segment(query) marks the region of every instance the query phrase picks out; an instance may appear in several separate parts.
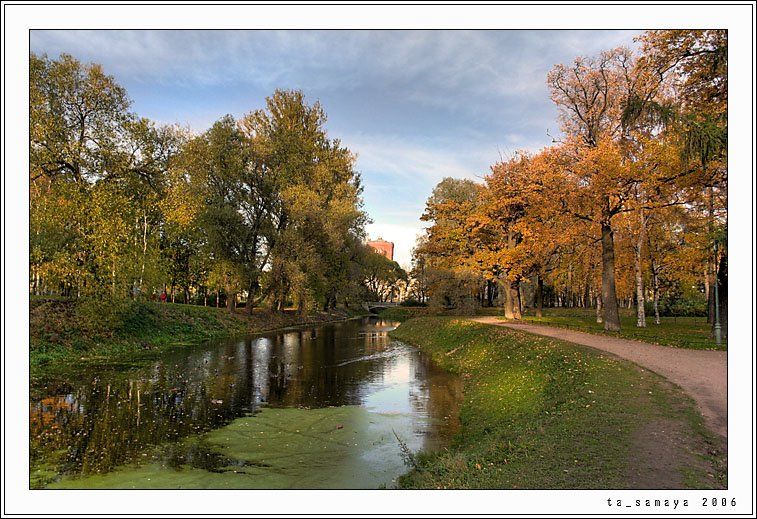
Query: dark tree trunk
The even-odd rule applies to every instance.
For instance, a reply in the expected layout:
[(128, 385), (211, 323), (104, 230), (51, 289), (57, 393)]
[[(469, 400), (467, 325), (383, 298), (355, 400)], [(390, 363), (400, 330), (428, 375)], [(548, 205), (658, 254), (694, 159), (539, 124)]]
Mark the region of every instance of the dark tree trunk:
[(543, 280), (541, 276), (537, 276), (536, 291), (535, 297), (536, 317), (543, 317)]
[[(716, 281), (717, 258), (712, 254), (707, 262), (706, 281), (706, 289), (708, 304), (708, 322), (714, 325), (715, 306), (714, 289), (714, 285)], [(714, 188), (710, 186), (708, 196), (708, 228), (709, 240), (714, 240)]]
[(587, 309), (592, 307), (591, 306), (590, 289), (590, 283), (588, 278), (586, 282), (584, 289), (583, 298), (583, 307)]
[(252, 278), (249, 283), (248, 294), (246, 305), (246, 313), (251, 316), (254, 304), (253, 303), (254, 299), (256, 296), (259, 285), (256, 278)]
[[(717, 271), (718, 295), (718, 314), (721, 326), (721, 336), (723, 339), (727, 339), (728, 312), (728, 286), (727, 263), (727, 258), (724, 254), (720, 259)], [(713, 323), (713, 333), (714, 331), (714, 321)]]
[(614, 267), (615, 267), (614, 246), (614, 240), (612, 226), (608, 223), (602, 223), (601, 245), (602, 243), (602, 293), (603, 311), (604, 329), (610, 331), (619, 331), (621, 327), (618, 308)]
[(227, 290), (227, 309), (228, 309), (230, 313), (234, 313), (236, 308), (236, 293), (233, 292), (229, 290)]
[(651, 263), (652, 276), (653, 294), (653, 304), (655, 324), (659, 325), (661, 321), (660, 322), (659, 303), (659, 279), (658, 268), (654, 258)]

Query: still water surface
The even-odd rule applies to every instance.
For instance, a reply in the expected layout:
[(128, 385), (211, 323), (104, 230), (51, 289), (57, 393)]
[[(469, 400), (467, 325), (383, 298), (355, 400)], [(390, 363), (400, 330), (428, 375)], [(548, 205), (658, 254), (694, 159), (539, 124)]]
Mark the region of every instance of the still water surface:
[(371, 488), (395, 486), (396, 478), (408, 470), (408, 452), (438, 449), (456, 432), (461, 386), (458, 378), (440, 370), (421, 352), (386, 335), (398, 323), (371, 317), (235, 340), (217, 341), (197, 347), (174, 350), (148, 366), (123, 372), (116, 370), (86, 370), (59, 380), (41, 382), (33, 388), (30, 410), (31, 481), (34, 488)]

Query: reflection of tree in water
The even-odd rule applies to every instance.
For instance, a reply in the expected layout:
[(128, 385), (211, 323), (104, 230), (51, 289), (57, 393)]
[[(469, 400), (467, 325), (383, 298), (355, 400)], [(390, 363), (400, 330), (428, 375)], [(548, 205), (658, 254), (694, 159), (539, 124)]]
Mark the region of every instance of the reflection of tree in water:
[(416, 416), (423, 416), (427, 420), (418, 420), (418, 426), (422, 429), (418, 432), (424, 439), (424, 449), (433, 449), (440, 445), (448, 442), (459, 427), (458, 417), (460, 404), (462, 400), (462, 383), (460, 379), (451, 377), (445, 372), (431, 362), (430, 358), (424, 355), (416, 355), (414, 365), (414, 383), (410, 385), (409, 399)]
[[(141, 457), (146, 448), (216, 428), (253, 411), (262, 404), (285, 407), (317, 407), (361, 403), (368, 385), (380, 382), (397, 358), (392, 356), (392, 344), (385, 333), (358, 334), (361, 330), (386, 331), (392, 323), (367, 319), (289, 332), (243, 341), (225, 342), (206, 350), (190, 349), (176, 351), (148, 368), (126, 374), (106, 372), (46, 388), (47, 396), (30, 403), (30, 445), (33, 459), (59, 463), (62, 471), (68, 473), (86, 473), (103, 472)], [(431, 408), (431, 418), (449, 408), (441, 383), (433, 383), (434, 374), (425, 361), (415, 360), (415, 380), (410, 396), (419, 412)], [(441, 410), (435, 410), (437, 400)]]

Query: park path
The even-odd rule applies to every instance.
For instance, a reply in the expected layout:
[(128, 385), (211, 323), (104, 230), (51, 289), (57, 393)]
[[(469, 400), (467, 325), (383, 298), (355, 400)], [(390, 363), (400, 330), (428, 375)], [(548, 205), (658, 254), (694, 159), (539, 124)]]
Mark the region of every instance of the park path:
[(476, 322), (507, 327), (513, 329), (566, 341), (598, 349), (631, 361), (664, 377), (680, 387), (694, 399), (709, 428), (725, 438), (727, 434), (727, 351), (691, 350), (662, 346), (643, 342), (593, 334), (566, 329), (534, 324), (504, 321), (494, 316), (472, 318)]

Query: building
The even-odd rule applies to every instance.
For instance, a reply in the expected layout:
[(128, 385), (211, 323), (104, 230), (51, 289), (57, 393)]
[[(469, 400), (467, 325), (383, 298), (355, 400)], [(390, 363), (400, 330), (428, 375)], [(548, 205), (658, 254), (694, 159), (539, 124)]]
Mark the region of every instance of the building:
[(367, 245), (374, 249), (378, 253), (383, 255), (390, 260), (393, 260), (394, 244), (393, 242), (384, 241), (380, 236), (377, 240), (367, 242)]

